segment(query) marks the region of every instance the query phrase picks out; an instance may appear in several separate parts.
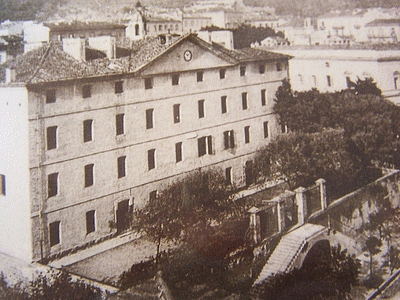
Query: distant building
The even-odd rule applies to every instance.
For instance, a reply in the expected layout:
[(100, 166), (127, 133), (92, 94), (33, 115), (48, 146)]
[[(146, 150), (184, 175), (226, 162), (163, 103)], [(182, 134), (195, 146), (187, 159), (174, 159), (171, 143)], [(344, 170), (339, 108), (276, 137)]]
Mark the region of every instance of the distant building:
[(382, 91), (385, 97), (397, 104), (400, 104), (400, 47), (394, 49), (388, 48), (375, 51), (373, 47), (344, 47), (340, 48), (325, 46), (317, 46), (315, 47), (298, 47), (273, 50), (280, 53), (284, 53), (293, 56), (289, 63), (289, 68), (290, 80), (293, 90), (304, 91), (316, 88), (322, 92), (328, 92), (339, 91), (347, 88), (350, 81), (356, 82), (358, 78), (373, 78), (377, 85)]
[(367, 36), (369, 41), (373, 43), (398, 43), (400, 40), (400, 18), (396, 19), (381, 19), (375, 20), (367, 24), (366, 23)]
[(289, 41), (290, 45), (308, 45), (312, 44), (311, 39), (311, 35), (315, 32), (314, 21), (309, 18), (304, 19), (300, 18), (294, 18), (274, 29), (277, 31), (281, 31), (284, 34), (286, 39)]
[(179, 20), (170, 19), (155, 17), (147, 17), (145, 18), (146, 30), (146, 35), (149, 36), (153, 36), (169, 34), (182, 34), (182, 22)]
[(203, 30), (198, 32), (198, 37), (204, 40), (209, 43), (216, 43), (230, 50), (234, 50), (234, 44), (233, 35), (232, 31), (228, 30)]
[(248, 25), (255, 27), (262, 27), (267, 28), (267, 27), (275, 29), (276, 28), (280, 25), (281, 22), (278, 17), (270, 16), (256, 16), (258, 17), (250, 18), (245, 20), (245, 24)]
[(144, 38), (146, 35), (146, 22), (142, 12), (140, 11), (135, 11), (130, 17), (129, 21), (126, 22), (126, 37), (134, 41), (137, 40)]
[(281, 37), (277, 36), (272, 36), (274, 37), (268, 37), (261, 41), (260, 44), (262, 46), (271, 47), (275, 47), (289, 45), (289, 42), (285, 39)]
[(388, 18), (399, 13), (397, 10), (392, 10), (376, 8), (364, 9), (339, 11), (333, 11), (318, 18), (317, 23), (318, 30), (327, 32), (327, 37), (336, 36), (346, 39), (350, 39), (356, 42), (369, 42), (368, 34), (368, 30), (366, 30), (366, 25), (371, 22), (377, 19), (384, 19)]
[(7, 21), (3, 21), (0, 25), (0, 36), (5, 36), (18, 35), (20, 36), (24, 33), (23, 32), (24, 23), (28, 23), (27, 22), (21, 21), (15, 21), (5, 20)]
[(85, 38), (103, 36), (110, 36), (118, 38), (125, 38), (125, 33), (126, 25), (117, 24), (113, 23), (101, 22), (85, 22), (75, 21), (70, 23), (44, 23), (44, 25), (50, 29), (49, 34), (50, 41), (60, 41), (65, 38)]
[(183, 31), (184, 33), (193, 32), (198, 32), (203, 28), (208, 27), (212, 25), (212, 18), (210, 17), (199, 15), (185, 15), (184, 13), (182, 20)]
[[(165, 40), (155, 37), (148, 37), (130, 44), (135, 54), (114, 59), (112, 55), (114, 37), (89, 37), (89, 48), (83, 39), (63, 38), (62, 42), (53, 42), (28, 52), (8, 65), (2, 77), (0, 107), (0, 206), (0, 251), (27, 261), (45, 261), (64, 256), (132, 229), (133, 210), (142, 207), (167, 185), (191, 171), (216, 167), (223, 170), (227, 184), (232, 183), (239, 187), (254, 184), (253, 160), (257, 149), (268, 142), (281, 131), (273, 111), (273, 97), (282, 80), (288, 77), (288, 56), (256, 49), (228, 50), (216, 44), (210, 44), (190, 34), (177, 39)], [(87, 60), (87, 50), (109, 54), (108, 59)]]

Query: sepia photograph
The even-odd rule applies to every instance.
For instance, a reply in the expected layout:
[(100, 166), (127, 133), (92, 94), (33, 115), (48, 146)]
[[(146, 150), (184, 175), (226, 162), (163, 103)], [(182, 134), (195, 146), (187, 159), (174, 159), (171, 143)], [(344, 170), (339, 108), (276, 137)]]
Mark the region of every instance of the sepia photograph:
[(0, 0), (0, 300), (365, 300), (400, 299), (400, 0)]

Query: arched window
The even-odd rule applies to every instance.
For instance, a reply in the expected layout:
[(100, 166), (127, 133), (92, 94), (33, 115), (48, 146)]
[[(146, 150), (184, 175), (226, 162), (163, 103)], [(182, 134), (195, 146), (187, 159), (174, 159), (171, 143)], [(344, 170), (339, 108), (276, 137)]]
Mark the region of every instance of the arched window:
[(138, 36), (139, 36), (139, 24), (136, 24), (135, 27), (135, 35)]

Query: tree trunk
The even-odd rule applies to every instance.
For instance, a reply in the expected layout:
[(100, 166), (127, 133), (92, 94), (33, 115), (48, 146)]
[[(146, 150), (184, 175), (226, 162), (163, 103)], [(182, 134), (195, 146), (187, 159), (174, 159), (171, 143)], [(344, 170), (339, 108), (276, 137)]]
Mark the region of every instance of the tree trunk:
[(372, 266), (373, 260), (372, 259), (372, 255), (370, 251), (370, 277), (372, 277), (373, 267)]

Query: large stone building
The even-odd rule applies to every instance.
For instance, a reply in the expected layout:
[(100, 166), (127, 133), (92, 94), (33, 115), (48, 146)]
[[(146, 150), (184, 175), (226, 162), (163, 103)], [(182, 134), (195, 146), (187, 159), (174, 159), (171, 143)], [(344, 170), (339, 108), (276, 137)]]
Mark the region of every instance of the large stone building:
[(230, 51), (215, 44), (211, 45), (191, 34), (177, 39), (146, 38), (133, 44), (132, 55), (115, 59), (108, 58), (85, 61), (85, 44), (82, 40), (63, 39), (63, 44), (54, 42), (26, 53), (8, 65), (1, 85), (0, 182), (0, 250), (28, 261), (54, 258), (96, 243), (129, 229), (132, 210), (141, 207), (162, 188), (180, 176), (201, 168), (218, 167), (224, 171), (228, 180), (241, 187), (252, 183), (251, 161), (256, 150), (278, 133), (277, 122), (272, 112), (274, 93), (288, 73), (288, 56), (255, 49)]
[(328, 46), (311, 46), (285, 47), (275, 48), (273, 51), (293, 56), (289, 63), (289, 75), (292, 88), (297, 91), (305, 91), (315, 88), (323, 92), (330, 92), (339, 91), (348, 88), (350, 81), (356, 82), (358, 78), (362, 79), (371, 78), (376, 82), (378, 87), (382, 90), (384, 96), (396, 104), (400, 104), (400, 47), (395, 45), (380, 45), (378, 48), (373, 45), (364, 45), (362, 46), (344, 46), (340, 47)]

